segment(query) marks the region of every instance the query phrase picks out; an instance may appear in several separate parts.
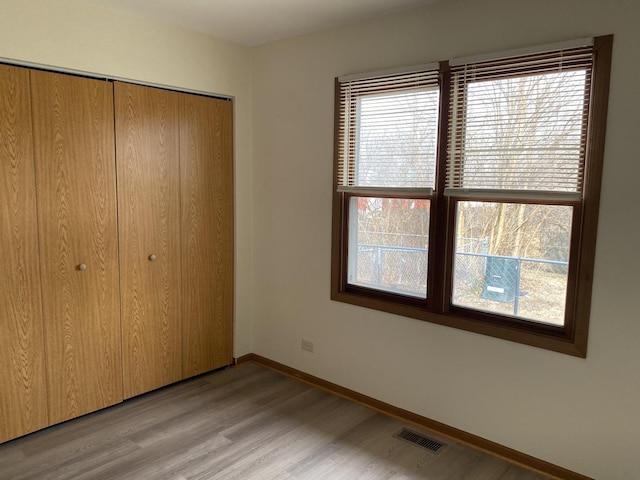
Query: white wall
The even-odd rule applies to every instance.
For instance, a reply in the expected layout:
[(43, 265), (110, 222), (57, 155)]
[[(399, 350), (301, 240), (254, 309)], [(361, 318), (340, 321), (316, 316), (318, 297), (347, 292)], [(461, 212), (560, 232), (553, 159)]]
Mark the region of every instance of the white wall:
[(252, 275), (251, 174), (251, 52), (248, 48), (222, 41), (85, 1), (77, 0), (0, 0), (0, 59), (30, 62), (181, 88), (220, 94), (235, 97), (236, 277), (236, 293), (235, 356), (251, 352), (251, 279)]
[[(635, 0), (444, 0), (436, 5), (254, 48), (253, 102), (254, 300), (254, 352), (309, 373), (591, 477), (608, 480), (640, 478), (640, 318), (635, 302), (640, 292), (640, 221), (637, 192), (640, 175), (640, 149), (635, 115), (640, 109), (640, 28), (640, 4)], [(330, 257), (333, 132), (333, 80), (335, 76), (610, 33), (615, 34), (610, 103), (588, 357), (581, 359), (454, 329), (330, 301)], [(301, 337), (314, 341), (315, 354), (300, 350)]]

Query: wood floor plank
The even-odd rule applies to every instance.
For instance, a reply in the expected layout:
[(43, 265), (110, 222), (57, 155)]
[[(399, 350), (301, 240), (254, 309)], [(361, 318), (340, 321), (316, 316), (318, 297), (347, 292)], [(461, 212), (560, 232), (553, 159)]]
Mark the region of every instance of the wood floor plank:
[[(334, 476), (341, 476), (345, 478), (387, 478), (404, 469), (409, 470), (411, 466), (432, 458), (433, 454), (423, 449), (414, 447), (391, 437), (401, 428), (397, 421), (376, 413), (359, 424), (356, 428), (350, 429), (335, 437), (322, 448), (316, 450), (310, 458), (305, 463), (297, 465), (291, 472), (303, 478), (330, 478)], [(402, 464), (398, 464), (398, 451), (406, 451), (409, 455)]]
[(0, 446), (0, 472), (2, 472), (16, 464), (20, 463), (26, 458), (24, 454), (20, 449), (19, 446), (14, 443), (9, 443), (4, 445)]
[(424, 435), (447, 444), (437, 454), (392, 436), (404, 427), (418, 429), (357, 404), (256, 365), (247, 364), (237, 368), (226, 369), (192, 379), (128, 400), (121, 404), (0, 445), (0, 480), (315, 480), (456, 480), (542, 480), (548, 478), (426, 431)]
[(280, 414), (261, 429), (255, 429), (248, 436), (242, 437), (240, 442), (245, 447), (239, 451), (248, 452), (213, 477), (207, 477), (205, 473), (194, 479), (203, 480), (207, 478), (214, 480), (237, 480), (249, 478), (253, 475), (257, 478), (270, 478), (287, 469), (306, 456), (313, 455), (314, 450), (331, 441), (335, 436), (355, 427), (365, 419), (375, 414), (356, 405), (345, 403), (329, 397), (323, 392), (318, 392), (326, 398), (312, 406), (321, 408), (306, 408), (298, 415)]

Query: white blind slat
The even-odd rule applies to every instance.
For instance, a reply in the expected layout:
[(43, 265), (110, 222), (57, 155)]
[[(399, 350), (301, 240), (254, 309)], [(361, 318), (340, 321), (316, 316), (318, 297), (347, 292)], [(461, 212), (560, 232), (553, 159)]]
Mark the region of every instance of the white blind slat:
[(502, 60), (508, 58), (514, 58), (527, 56), (533, 54), (540, 54), (540, 52), (553, 52), (593, 46), (594, 40), (593, 36), (585, 38), (578, 39), (539, 46), (528, 47), (524, 48), (486, 54), (457, 58), (450, 61), (451, 67), (456, 66), (474, 63), (488, 62), (498, 60)]
[(381, 195), (385, 196), (394, 195), (405, 197), (405, 196), (414, 197), (419, 197), (417, 198), (433, 196), (433, 188), (404, 188), (382, 187), (365, 187), (339, 186), (337, 192), (346, 193), (368, 195)]
[(500, 54), (490, 57), (469, 57), (466, 62), (455, 62), (451, 70), (451, 79), (447, 173), (447, 189), (476, 191), (533, 192), (571, 192), (579, 196), (582, 191), (586, 145), (586, 129), (591, 78), (592, 50), (591, 43), (581, 48), (579, 41), (564, 45), (570, 50), (545, 51), (539, 54), (527, 49), (525, 57), (513, 58)]
[(438, 63), (414, 68), (389, 70), (372, 74), (346, 76), (338, 78), (340, 110), (338, 130), (338, 183), (342, 192), (346, 188), (366, 188), (417, 189), (422, 192), (435, 186), (435, 175), (439, 103), (439, 80)]
[(380, 70), (373, 72), (355, 74), (342, 76), (338, 78), (338, 83), (344, 83), (358, 81), (363, 84), (370, 82), (379, 82), (381, 77), (396, 76), (408, 76), (412, 74), (419, 75), (425, 72), (438, 70), (439, 64), (434, 62), (426, 64), (416, 65), (408, 67), (404, 67)]
[(543, 199), (546, 201), (553, 201), (564, 202), (579, 201), (581, 197), (580, 193), (576, 192), (540, 191), (506, 190), (502, 189), (480, 189), (458, 188), (446, 188), (444, 192), (445, 196), (464, 198), (478, 198), (484, 200), (494, 200), (498, 199), (509, 200), (526, 200)]

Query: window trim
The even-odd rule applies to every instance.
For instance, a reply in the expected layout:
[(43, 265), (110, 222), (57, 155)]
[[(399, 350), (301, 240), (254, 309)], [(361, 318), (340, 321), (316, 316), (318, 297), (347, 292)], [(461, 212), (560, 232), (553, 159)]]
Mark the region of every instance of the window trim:
[(610, 78), (613, 35), (594, 37), (591, 89), (585, 156), (586, 160), (582, 201), (562, 200), (539, 200), (545, 204), (569, 204), (574, 207), (573, 220), (581, 219), (578, 236), (572, 236), (570, 250), (570, 259), (565, 320), (565, 326), (557, 326), (485, 313), (448, 304), (452, 289), (455, 206), (460, 199), (469, 199), (473, 192), (461, 196), (449, 191), (446, 196), (443, 187), (446, 181), (445, 165), (447, 156), (450, 67), (448, 62), (440, 62), (440, 110), (436, 178), (436, 193), (431, 197), (430, 238), (427, 301), (347, 284), (346, 257), (348, 238), (348, 199), (352, 196), (366, 196), (370, 194), (341, 191), (338, 183), (340, 98), (340, 78), (335, 79), (334, 134), (334, 167), (332, 216), (331, 295), (332, 300), (413, 318), (579, 357), (585, 358), (587, 354), (589, 324), (603, 163)]

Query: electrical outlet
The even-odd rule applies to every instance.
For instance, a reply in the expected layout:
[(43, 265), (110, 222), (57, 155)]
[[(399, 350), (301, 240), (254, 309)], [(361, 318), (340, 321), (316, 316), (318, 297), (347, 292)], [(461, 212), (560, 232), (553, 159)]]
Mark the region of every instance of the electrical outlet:
[(306, 351), (311, 352), (313, 353), (314, 349), (314, 343), (308, 340), (302, 339), (301, 346), (302, 349)]

